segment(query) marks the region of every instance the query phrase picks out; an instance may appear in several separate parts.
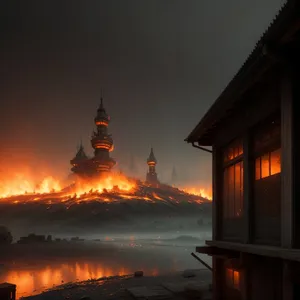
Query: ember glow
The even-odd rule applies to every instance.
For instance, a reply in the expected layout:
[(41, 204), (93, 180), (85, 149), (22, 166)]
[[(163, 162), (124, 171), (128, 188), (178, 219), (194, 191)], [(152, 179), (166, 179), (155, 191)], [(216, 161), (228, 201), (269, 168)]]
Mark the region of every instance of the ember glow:
[(94, 201), (101, 202), (115, 202), (137, 200), (152, 202), (179, 203), (184, 199), (184, 194), (188, 196), (187, 202), (203, 203), (204, 198), (211, 201), (211, 194), (209, 190), (193, 188), (186, 188), (178, 189), (163, 185), (155, 188), (150, 185), (135, 179), (131, 179), (120, 173), (112, 172), (104, 176), (92, 179), (84, 179), (76, 177), (71, 181), (66, 182), (58, 180), (50, 176), (45, 177), (39, 181), (19, 173), (6, 179), (0, 179), (0, 196), (1, 202), (10, 202), (14, 204), (33, 202), (43, 202), (50, 206), (56, 203), (64, 203), (68, 208), (75, 204)]
[(211, 188), (207, 188), (193, 187), (189, 187), (185, 188), (182, 188), (182, 190), (186, 193), (199, 196), (206, 199), (211, 201), (212, 199), (212, 190)]
[(79, 197), (82, 195), (93, 192), (101, 193), (106, 192), (111, 192), (116, 190), (126, 192), (133, 191), (136, 187), (136, 182), (127, 178), (127, 177), (121, 174), (112, 173), (102, 177), (98, 179), (88, 180), (84, 180), (80, 179), (76, 180), (75, 186), (71, 190)]
[(0, 198), (4, 198), (13, 196), (17, 195), (32, 194), (42, 194), (54, 192), (57, 192), (61, 190), (61, 186), (59, 181), (50, 176), (48, 176), (43, 179), (38, 183), (21, 173), (14, 175), (7, 179), (0, 179)]

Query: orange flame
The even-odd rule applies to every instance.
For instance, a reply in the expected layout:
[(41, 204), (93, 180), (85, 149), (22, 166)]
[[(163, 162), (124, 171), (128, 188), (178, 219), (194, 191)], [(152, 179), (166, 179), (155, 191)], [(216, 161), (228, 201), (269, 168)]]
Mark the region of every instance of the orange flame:
[[(9, 201), (15, 204), (26, 202), (42, 201), (48, 205), (47, 209), (51, 209), (51, 205), (60, 202), (64, 203), (68, 209), (73, 205), (88, 201), (115, 202), (129, 200), (133, 199), (153, 202), (160, 201), (170, 201), (178, 203), (180, 202), (175, 195), (171, 196), (167, 196), (158, 190), (147, 189), (152, 187), (135, 179), (131, 179), (120, 173), (111, 173), (92, 179), (85, 179), (74, 176), (74, 182), (66, 182), (58, 180), (50, 176), (39, 176), (25, 168), (23, 172), (6, 174), (2, 173), (5, 177), (0, 177), (0, 197), (1, 201), (5, 202)], [(190, 194), (191, 198), (187, 201), (202, 203), (203, 199), (199, 200), (194, 196), (199, 196), (211, 200), (211, 194), (208, 189), (186, 188), (182, 188), (181, 191)], [(171, 188), (170, 192), (178, 193), (178, 189), (172, 190)], [(168, 186), (162, 185), (162, 188), (168, 189)], [(42, 177), (41, 181), (38, 177)]]
[(59, 181), (50, 176), (45, 177), (39, 184), (34, 183), (34, 181), (26, 178), (25, 174), (17, 174), (12, 178), (0, 180), (0, 198), (10, 197), (10, 196), (26, 194), (41, 194), (60, 191), (61, 187)]
[(129, 179), (122, 174), (110, 173), (112, 174), (95, 179), (89, 180), (77, 179), (75, 187), (71, 191), (76, 194), (76, 197), (80, 197), (80, 196), (91, 192), (95, 192), (102, 193), (106, 191), (108, 192), (117, 191), (129, 192), (135, 189), (136, 185), (135, 181)]
[(206, 188), (208, 189), (203, 188), (193, 187), (187, 187), (185, 188), (181, 188), (182, 191), (189, 194), (196, 195), (209, 200), (212, 201), (212, 188)]

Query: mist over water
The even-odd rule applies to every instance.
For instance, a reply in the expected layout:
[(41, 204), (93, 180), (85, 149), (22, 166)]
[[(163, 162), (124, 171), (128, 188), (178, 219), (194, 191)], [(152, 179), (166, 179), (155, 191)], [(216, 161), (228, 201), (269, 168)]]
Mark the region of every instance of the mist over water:
[[(195, 247), (203, 245), (205, 239), (209, 238), (211, 234), (211, 230), (200, 230), (192, 235), (184, 235), (179, 232), (166, 232), (161, 234), (152, 232), (144, 233), (137, 233), (136, 235), (124, 234), (118, 234), (104, 235), (84, 233), (80, 237), (89, 240), (74, 246), (79, 249), (73, 253), (68, 253), (70, 248), (62, 246), (59, 253), (42, 256), (27, 253), (25, 259), (14, 257), (7, 259), (4, 265), (0, 266), (0, 281), (17, 283), (17, 297), (28, 296), (33, 294), (37, 294), (45, 290), (65, 283), (99, 278), (107, 276), (131, 274), (138, 270), (144, 271), (145, 276), (161, 275), (187, 269), (198, 269), (204, 267), (189, 254), (195, 251)], [(211, 262), (209, 257), (203, 256), (203, 259), (210, 264)], [(69, 236), (62, 234), (60, 238), (71, 238)], [(91, 241), (96, 239), (101, 241)]]

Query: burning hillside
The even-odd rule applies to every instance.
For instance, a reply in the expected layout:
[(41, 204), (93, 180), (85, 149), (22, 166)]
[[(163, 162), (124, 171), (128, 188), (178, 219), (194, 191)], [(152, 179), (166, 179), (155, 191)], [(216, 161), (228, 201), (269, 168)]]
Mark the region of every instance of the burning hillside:
[(111, 174), (98, 180), (88, 181), (80, 179), (64, 188), (59, 182), (49, 177), (44, 180), (40, 185), (33, 185), (26, 181), (23, 185), (15, 183), (11, 186), (6, 186), (5, 190), (1, 190), (3, 196), (0, 200), (0, 213), (2, 217), (2, 223), (14, 228), (28, 228), (35, 232), (43, 229), (49, 232), (76, 232), (85, 230), (89, 232), (111, 231), (156, 230), (162, 230), (166, 227), (176, 229), (180, 228), (180, 218), (184, 218), (195, 225), (197, 219), (203, 215), (210, 216), (210, 201), (200, 196), (189, 194), (176, 188), (166, 185), (152, 186), (140, 181), (128, 178), (121, 174)]
[(161, 185), (154, 187), (137, 180), (128, 178), (121, 174), (112, 173), (112, 174), (97, 179), (89, 180), (85, 180), (77, 178), (73, 183), (64, 188), (60, 182), (51, 177), (47, 177), (39, 184), (35, 184), (19, 175), (15, 176), (13, 180), (6, 182), (2, 181), (0, 187), (0, 201), (3, 203), (21, 203), (36, 202), (52, 204), (57, 203), (80, 203), (85, 201), (112, 202), (132, 199), (156, 202), (157, 201), (170, 201), (176, 203), (183, 201), (199, 203), (205, 202), (210, 199), (205, 191), (200, 189), (198, 193), (197, 190), (180, 190), (176, 188), (165, 185)]

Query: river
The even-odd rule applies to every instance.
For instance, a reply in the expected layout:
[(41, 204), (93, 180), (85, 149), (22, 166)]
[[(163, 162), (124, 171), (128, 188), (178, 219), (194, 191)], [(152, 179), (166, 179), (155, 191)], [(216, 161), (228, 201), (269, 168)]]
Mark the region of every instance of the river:
[[(17, 285), (17, 300), (21, 297), (40, 293), (45, 290), (64, 283), (69, 282), (79, 281), (107, 276), (130, 274), (138, 270), (143, 270), (145, 275), (158, 275), (188, 269), (203, 268), (190, 254), (196, 249), (194, 243), (174, 243), (159, 241), (134, 241), (116, 242), (109, 241), (115, 245), (117, 250), (94, 257), (73, 257), (63, 259), (59, 257), (38, 259), (29, 259), (12, 261), (2, 267), (0, 274), (0, 282), (9, 282)], [(205, 261), (210, 263), (210, 259), (204, 256)]]

